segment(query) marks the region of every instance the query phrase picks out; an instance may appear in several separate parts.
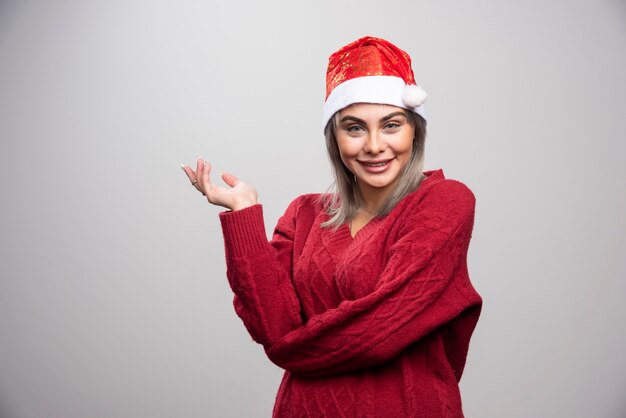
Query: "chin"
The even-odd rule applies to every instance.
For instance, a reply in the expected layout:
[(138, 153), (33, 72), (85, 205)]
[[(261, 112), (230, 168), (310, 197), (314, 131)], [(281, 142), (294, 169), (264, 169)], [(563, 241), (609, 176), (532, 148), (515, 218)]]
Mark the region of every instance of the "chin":
[(389, 187), (395, 182), (392, 180), (382, 180), (382, 179), (378, 181), (365, 181), (364, 183), (368, 185), (370, 187), (378, 189), (384, 189)]
[(378, 189), (383, 189), (389, 186), (391, 184), (388, 182), (380, 182), (372, 183), (368, 182), (367, 185), (370, 187)]
[(385, 173), (385, 176), (373, 176), (366, 179), (368, 184), (375, 185), (379, 187), (384, 187), (390, 184), (395, 182), (399, 177), (399, 173)]

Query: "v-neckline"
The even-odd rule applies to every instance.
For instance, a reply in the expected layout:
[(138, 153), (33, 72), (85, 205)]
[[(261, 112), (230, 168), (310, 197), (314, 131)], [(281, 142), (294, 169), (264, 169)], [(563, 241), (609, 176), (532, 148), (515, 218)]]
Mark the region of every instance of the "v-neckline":
[(383, 218), (375, 217), (366, 223), (352, 238), (349, 223), (345, 223), (341, 225), (335, 230), (330, 229), (324, 232), (321, 237), (322, 241), (329, 252), (332, 258), (338, 261), (342, 260), (347, 250), (356, 246), (365, 239), (370, 236), (372, 232)]
[[(321, 234), (322, 241), (333, 258), (338, 261), (342, 259), (344, 252), (350, 248), (358, 247), (358, 243), (370, 237), (384, 219), (388, 217), (374, 217), (366, 223), (353, 237), (350, 230), (349, 222), (342, 224), (335, 229), (329, 228)], [(426, 183), (430, 184), (429, 178), (445, 178), (442, 169), (426, 171), (423, 173), (426, 177), (421, 183), (417, 191), (412, 193), (421, 193)], [(401, 201), (392, 211), (398, 210), (398, 207), (404, 204)], [(328, 215), (323, 214), (324, 220), (327, 220)]]
[(350, 222), (348, 222), (342, 225), (342, 228), (344, 228), (353, 243), (355, 241), (365, 234), (368, 230), (372, 228), (372, 226), (378, 223), (383, 218), (377, 217), (379, 216), (375, 216), (368, 220), (353, 236), (351, 231)]

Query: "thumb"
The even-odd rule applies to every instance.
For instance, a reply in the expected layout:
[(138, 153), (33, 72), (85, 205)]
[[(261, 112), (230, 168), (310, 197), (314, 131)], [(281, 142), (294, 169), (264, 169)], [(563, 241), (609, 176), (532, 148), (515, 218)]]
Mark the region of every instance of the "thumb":
[(227, 185), (231, 187), (235, 187), (240, 181), (237, 177), (231, 174), (226, 172), (221, 172), (221, 176), (223, 180)]

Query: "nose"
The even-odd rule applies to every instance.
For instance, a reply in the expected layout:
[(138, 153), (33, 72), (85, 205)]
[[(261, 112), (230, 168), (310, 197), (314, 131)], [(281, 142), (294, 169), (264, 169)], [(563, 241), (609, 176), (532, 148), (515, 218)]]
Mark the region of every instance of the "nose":
[(371, 132), (368, 136), (364, 145), (364, 152), (371, 154), (377, 154), (381, 153), (385, 151), (385, 145), (384, 141), (379, 132), (375, 131), (371, 131)]

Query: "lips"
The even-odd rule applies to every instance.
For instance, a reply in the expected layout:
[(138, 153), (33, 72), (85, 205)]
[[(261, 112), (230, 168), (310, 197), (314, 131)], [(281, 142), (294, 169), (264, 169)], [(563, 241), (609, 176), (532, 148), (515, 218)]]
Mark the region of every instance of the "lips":
[(390, 166), (393, 159), (388, 159), (386, 160), (371, 160), (365, 161), (357, 160), (363, 167), (367, 172), (374, 173), (381, 173), (387, 170)]

